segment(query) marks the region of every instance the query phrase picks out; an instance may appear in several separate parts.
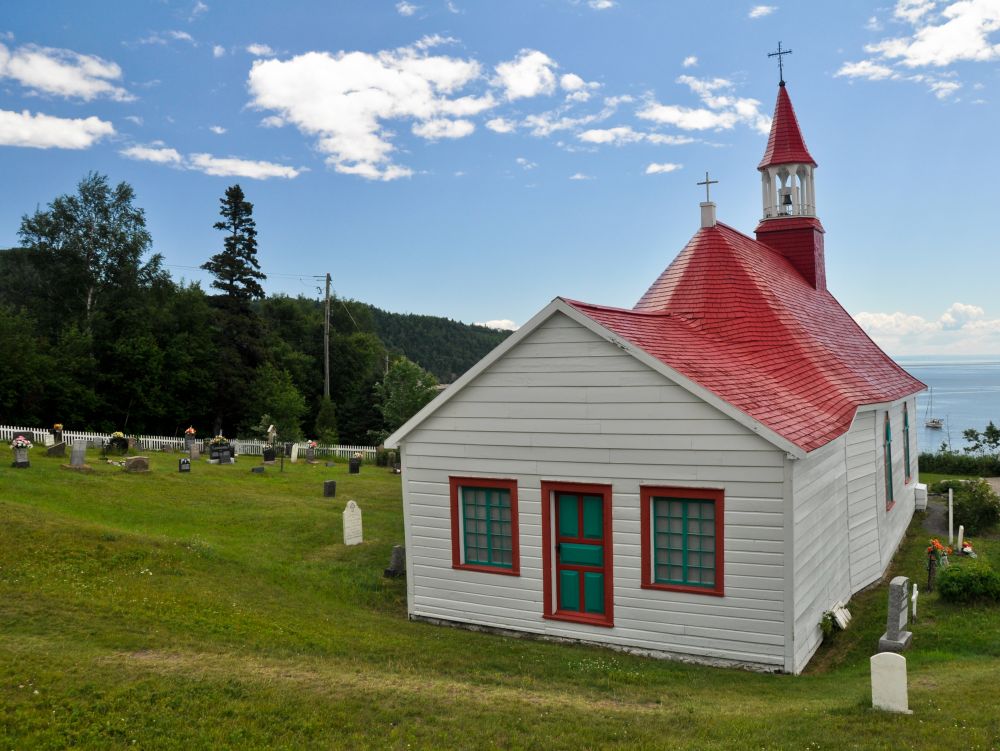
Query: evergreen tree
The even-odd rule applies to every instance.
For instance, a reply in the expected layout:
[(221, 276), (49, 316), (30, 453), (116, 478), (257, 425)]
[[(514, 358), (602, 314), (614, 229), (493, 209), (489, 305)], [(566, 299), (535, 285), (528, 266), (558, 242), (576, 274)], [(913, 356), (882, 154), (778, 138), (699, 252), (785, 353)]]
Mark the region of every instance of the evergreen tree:
[(257, 258), (256, 226), (253, 217), (253, 204), (247, 201), (240, 186), (236, 184), (226, 189), (225, 198), (220, 199), (222, 220), (215, 223), (213, 228), (226, 232), (223, 251), (215, 255), (201, 267), (216, 276), (212, 286), (220, 290), (228, 299), (244, 301), (263, 298), (265, 294), (260, 282), (267, 277), (261, 272)]

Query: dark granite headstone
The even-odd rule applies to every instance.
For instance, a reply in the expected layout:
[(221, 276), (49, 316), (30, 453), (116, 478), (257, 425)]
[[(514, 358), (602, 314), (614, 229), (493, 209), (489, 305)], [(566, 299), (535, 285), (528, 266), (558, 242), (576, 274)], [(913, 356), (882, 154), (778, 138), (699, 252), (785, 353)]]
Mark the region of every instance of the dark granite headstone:
[(66, 457), (66, 445), (62, 442), (58, 442), (46, 449), (46, 455), (53, 457)]
[(332, 480), (325, 480), (323, 486), (323, 491), (324, 497), (336, 497), (336, 481)]
[(178, 462), (178, 471), (184, 473), (189, 473), (191, 470), (191, 463), (190, 459), (186, 458), (181, 458)]
[(124, 464), (125, 471), (131, 473), (137, 473), (150, 471), (149, 461), (148, 457), (140, 456), (126, 457)]
[(389, 567), (384, 570), (384, 577), (391, 578), (397, 578), (406, 575), (405, 556), (405, 547), (401, 545), (395, 545), (392, 549)]
[(263, 453), (263, 460), (265, 463), (269, 463), (273, 464), (276, 460), (277, 453), (274, 447), (268, 447), (264, 448)]
[(251, 473), (261, 474), (265, 473), (265, 467), (261, 466), (256, 466), (258, 467), (252, 467), (250, 471), (251, 471)]
[(362, 461), (360, 458), (353, 457), (349, 459), (349, 474), (359, 474)]

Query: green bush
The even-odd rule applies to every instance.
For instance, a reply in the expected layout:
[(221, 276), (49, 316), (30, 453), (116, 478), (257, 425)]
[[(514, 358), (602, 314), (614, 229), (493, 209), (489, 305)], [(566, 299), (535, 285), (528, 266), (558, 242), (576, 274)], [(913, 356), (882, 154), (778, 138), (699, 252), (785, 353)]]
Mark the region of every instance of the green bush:
[(949, 452), (939, 453), (920, 453), (918, 460), (918, 464), (920, 472), (928, 472), (948, 474), (991, 476), (1000, 476), (1000, 458), (991, 455), (979, 456)]
[(972, 560), (952, 564), (940, 572), (937, 578), (938, 591), (943, 600), (956, 603), (987, 602), (1000, 602), (1000, 574), (991, 568), (989, 564), (982, 560)]
[(929, 492), (933, 493), (946, 495), (949, 489), (953, 490), (957, 493), (969, 484), (970, 480), (959, 480), (951, 479), (949, 480), (942, 480), (932, 484), (929, 488)]
[(1000, 498), (992, 489), (987, 481), (981, 479), (964, 484), (955, 490), (954, 501), (955, 525), (964, 525), (966, 534), (970, 536), (975, 536), (996, 525), (1000, 518)]

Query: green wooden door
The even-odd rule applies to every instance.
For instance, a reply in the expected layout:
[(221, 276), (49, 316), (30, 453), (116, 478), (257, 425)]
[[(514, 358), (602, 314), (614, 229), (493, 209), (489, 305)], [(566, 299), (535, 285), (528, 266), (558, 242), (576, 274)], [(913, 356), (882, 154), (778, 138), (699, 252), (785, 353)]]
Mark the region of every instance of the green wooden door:
[(558, 612), (584, 614), (599, 616), (605, 614), (605, 588), (606, 584), (604, 503), (602, 496), (557, 492), (555, 497), (556, 517), (556, 571)]

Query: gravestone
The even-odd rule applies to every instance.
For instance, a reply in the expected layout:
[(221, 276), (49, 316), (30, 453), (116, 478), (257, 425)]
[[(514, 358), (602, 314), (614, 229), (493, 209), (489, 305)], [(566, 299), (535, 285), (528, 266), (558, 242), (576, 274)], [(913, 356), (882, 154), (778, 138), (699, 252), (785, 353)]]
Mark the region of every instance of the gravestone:
[(918, 588), (916, 583), (914, 583), (911, 598), (911, 602), (912, 604), (911, 615), (914, 623), (917, 621), (917, 606), (919, 593), (918, 592)]
[(56, 457), (65, 457), (66, 453), (66, 445), (62, 441), (47, 448), (46, 453), (47, 456)]
[(870, 657), (872, 696), (872, 708), (893, 712), (909, 714), (908, 701), (906, 658), (901, 655), (888, 652), (883, 652)]
[(86, 452), (87, 446), (87, 441), (83, 439), (77, 439), (73, 441), (71, 452), (70, 466), (75, 467), (81, 467), (85, 465)]
[(292, 444), (291, 447), (290, 460), (293, 464), (297, 462), (299, 449), (298, 444)]
[(397, 578), (405, 575), (406, 571), (405, 564), (405, 547), (401, 545), (394, 545), (392, 549), (389, 567), (384, 570), (384, 577), (389, 578)]
[(178, 472), (185, 472), (189, 473), (191, 470), (191, 463), (190, 459), (186, 458), (181, 458), (178, 462)]
[(336, 480), (326, 480), (323, 484), (323, 493), (324, 497), (336, 497)]
[(250, 471), (251, 471), (251, 473), (259, 474), (263, 474), (265, 471), (265, 467), (261, 466), (256, 466), (258, 467), (252, 467)]
[(912, 633), (906, 629), (908, 622), (909, 598), (909, 578), (901, 576), (891, 579), (889, 591), (887, 623), (887, 632), (879, 639), (879, 652), (901, 652), (910, 646), (912, 639)]
[(190, 451), (196, 440), (195, 435), (185, 434), (184, 439), (184, 449)]
[(210, 446), (210, 462), (221, 464), (230, 464), (234, 463), (234, 451), (231, 445)]
[(352, 456), (349, 460), (349, 474), (359, 474), (362, 461), (361, 458)]
[(315, 447), (309, 446), (306, 451), (306, 455), (307, 463), (312, 464), (316, 463), (315, 458)]
[(14, 450), (14, 461), (12, 467), (22, 469), (30, 467), (30, 461), (28, 457), (28, 448), (18, 448)]
[(189, 457), (192, 461), (196, 461), (200, 459), (201, 447), (200, 442), (196, 441), (191, 444), (189, 451)]
[(263, 449), (263, 463), (266, 464), (271, 465), (275, 464), (276, 460), (276, 451), (273, 446), (268, 446)]
[(138, 473), (149, 472), (150, 470), (148, 457), (138, 456), (133, 457), (127, 457), (124, 462), (124, 468), (127, 473)]
[(20, 431), (20, 430), (16, 432), (15, 436), (19, 436), (23, 437), (28, 441), (34, 444), (38, 441), (35, 440), (35, 434), (31, 431)]
[(349, 546), (363, 543), (362, 518), (362, 514), (361, 510), (353, 500), (349, 500), (343, 514), (343, 530), (344, 544)]

